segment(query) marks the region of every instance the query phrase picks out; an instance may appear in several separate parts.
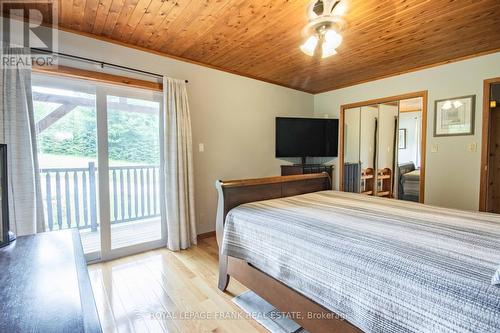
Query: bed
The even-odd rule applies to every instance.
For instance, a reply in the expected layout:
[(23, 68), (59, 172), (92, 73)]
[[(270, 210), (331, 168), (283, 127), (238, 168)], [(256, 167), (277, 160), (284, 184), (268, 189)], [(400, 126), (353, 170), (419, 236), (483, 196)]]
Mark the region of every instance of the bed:
[(399, 182), (399, 199), (409, 201), (419, 202), (420, 194), (420, 169), (416, 169), (414, 164), (412, 162), (399, 165), (399, 173), (400, 177)]
[(232, 276), (282, 311), (298, 313), (294, 320), (311, 332), (500, 332), (500, 287), (491, 285), (490, 281), (500, 261), (500, 220), (496, 215), (464, 212), (399, 201), (326, 190), (329, 182), (328, 176), (322, 174), (224, 182), (218, 182), (219, 196), (217, 235), (220, 248), (219, 269), (219, 288), (225, 291)]

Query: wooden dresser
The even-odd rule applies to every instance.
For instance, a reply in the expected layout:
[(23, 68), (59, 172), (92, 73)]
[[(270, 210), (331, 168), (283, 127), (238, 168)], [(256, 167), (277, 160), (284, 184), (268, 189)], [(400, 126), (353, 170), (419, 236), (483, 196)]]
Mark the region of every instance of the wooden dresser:
[(35, 235), (19, 237), (15, 242), (0, 250), (0, 332), (79, 332), (98, 333), (102, 332), (94, 299), (78, 230), (71, 229), (62, 231), (42, 233)]

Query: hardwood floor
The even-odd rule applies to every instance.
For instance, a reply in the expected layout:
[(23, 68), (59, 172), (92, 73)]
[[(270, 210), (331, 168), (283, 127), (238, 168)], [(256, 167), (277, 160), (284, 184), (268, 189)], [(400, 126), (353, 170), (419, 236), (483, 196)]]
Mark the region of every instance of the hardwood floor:
[(89, 266), (89, 273), (102, 327), (105, 332), (268, 332), (252, 319), (246, 318), (244, 313), (230, 300), (247, 289), (233, 279), (228, 287), (229, 292), (223, 293), (217, 289), (217, 247), (215, 237), (200, 240), (199, 245), (186, 251), (174, 252), (164, 249), (156, 250), (112, 261)]

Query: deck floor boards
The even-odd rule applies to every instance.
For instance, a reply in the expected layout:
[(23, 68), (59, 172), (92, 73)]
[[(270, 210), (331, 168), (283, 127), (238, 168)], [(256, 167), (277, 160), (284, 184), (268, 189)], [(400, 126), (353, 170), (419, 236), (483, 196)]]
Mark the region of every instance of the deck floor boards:
[[(126, 222), (114, 224), (111, 227), (111, 234), (112, 248), (114, 249), (133, 245), (156, 240), (161, 239), (161, 221), (159, 217), (157, 218), (152, 218), (136, 221)], [(90, 253), (100, 251), (100, 236), (99, 229), (93, 233), (90, 229), (85, 229), (80, 231), (84, 253)]]

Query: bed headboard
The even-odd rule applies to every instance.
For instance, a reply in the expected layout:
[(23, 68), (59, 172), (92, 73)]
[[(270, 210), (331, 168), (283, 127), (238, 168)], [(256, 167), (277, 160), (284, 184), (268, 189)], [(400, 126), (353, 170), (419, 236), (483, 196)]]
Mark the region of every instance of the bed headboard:
[(242, 204), (252, 202), (271, 199), (286, 197), (331, 189), (331, 181), (329, 175), (325, 173), (272, 177), (255, 179), (220, 181), (215, 182), (218, 193), (218, 201), (216, 225), (216, 229), (217, 241), (220, 247), (224, 228), (225, 219), (228, 212), (233, 208)]

